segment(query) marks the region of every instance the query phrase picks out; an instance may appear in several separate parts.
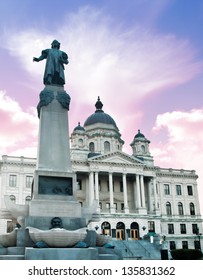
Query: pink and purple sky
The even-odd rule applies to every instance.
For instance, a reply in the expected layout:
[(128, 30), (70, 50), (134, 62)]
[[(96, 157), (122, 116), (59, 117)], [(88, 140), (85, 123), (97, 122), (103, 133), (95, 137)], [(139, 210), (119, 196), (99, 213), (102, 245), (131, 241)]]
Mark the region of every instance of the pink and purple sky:
[(70, 134), (79, 121), (83, 124), (87, 117), (95, 111), (94, 105), (99, 95), (104, 105), (103, 110), (112, 116), (116, 122), (125, 143), (123, 151), (131, 154), (130, 144), (138, 129), (151, 141), (150, 148), (155, 161), (155, 165), (162, 167), (195, 170), (199, 176), (198, 182), (201, 210), (203, 215), (203, 55), (203, 0), (197, 0), (89, 0), (62, 0), (58, 1), (24, 0), (9, 0), (0, 2), (0, 43), (0, 155), (8, 155), (36, 157), (38, 128), (39, 122), (36, 111), (40, 92), (44, 86), (42, 82), (45, 62), (33, 63), (32, 58), (41, 54), (41, 50), (49, 48), (54, 38), (61, 42), (61, 49), (68, 53), (70, 62), (65, 71), (66, 79), (65, 89), (71, 95), (71, 102), (69, 114)]

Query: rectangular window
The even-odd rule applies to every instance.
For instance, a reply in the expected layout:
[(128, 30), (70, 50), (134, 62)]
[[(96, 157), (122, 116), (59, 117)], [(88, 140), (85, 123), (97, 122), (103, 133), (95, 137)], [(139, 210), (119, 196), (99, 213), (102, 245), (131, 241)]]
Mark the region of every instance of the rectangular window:
[(117, 210), (117, 203), (114, 203), (115, 210)]
[(110, 203), (106, 203), (106, 209), (110, 209)]
[(9, 187), (16, 187), (17, 183), (17, 176), (15, 175), (10, 175), (9, 178)]
[(180, 233), (182, 234), (186, 234), (186, 224), (180, 224)]
[(172, 214), (171, 204), (172, 203), (168, 202), (166, 204), (166, 214), (169, 216), (173, 215)]
[(176, 185), (176, 194), (178, 195), (182, 195), (181, 186), (182, 185)]
[(201, 250), (201, 245), (199, 240), (195, 240), (194, 243), (194, 248), (197, 250)]
[(192, 224), (192, 233), (195, 234), (199, 234), (199, 232), (198, 225), (196, 224)]
[(172, 224), (168, 224), (168, 234), (174, 234), (174, 225)]
[(164, 194), (166, 195), (170, 195), (170, 189), (169, 184), (164, 184)]
[(148, 221), (148, 231), (151, 232), (155, 232), (155, 225), (154, 221)]
[(188, 249), (188, 241), (182, 241), (182, 248), (184, 249)]
[(33, 178), (32, 176), (26, 176), (26, 188), (31, 188), (32, 184)]
[(176, 245), (175, 241), (169, 241), (169, 246), (171, 251), (172, 250), (176, 249)]
[(99, 202), (99, 208), (102, 209), (102, 202)]
[(191, 185), (188, 185), (187, 187), (188, 195), (191, 196), (193, 195), (193, 190)]
[(123, 212), (124, 208), (124, 203), (121, 203), (121, 209)]

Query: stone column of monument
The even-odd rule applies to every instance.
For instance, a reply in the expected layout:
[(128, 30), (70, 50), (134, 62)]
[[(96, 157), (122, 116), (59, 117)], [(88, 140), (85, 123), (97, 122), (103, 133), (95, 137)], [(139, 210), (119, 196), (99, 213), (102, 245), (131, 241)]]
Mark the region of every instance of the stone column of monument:
[(64, 64), (68, 64), (68, 57), (66, 53), (60, 50), (60, 44), (58, 41), (54, 40), (52, 44), (52, 48), (44, 50), (39, 58), (32, 59), (37, 62), (46, 58), (46, 64), (44, 76), (44, 83), (45, 87), (41, 92), (38, 107), (39, 125), (38, 150), (36, 170), (35, 169), (32, 197), (29, 210), (29, 216), (34, 218), (35, 217), (64, 217), (77, 218), (81, 217), (81, 207), (80, 203), (76, 202), (75, 196), (76, 188), (76, 176), (72, 171), (70, 156), (69, 139), (68, 114), (70, 99), (70, 97), (64, 89), (65, 80), (64, 75)]

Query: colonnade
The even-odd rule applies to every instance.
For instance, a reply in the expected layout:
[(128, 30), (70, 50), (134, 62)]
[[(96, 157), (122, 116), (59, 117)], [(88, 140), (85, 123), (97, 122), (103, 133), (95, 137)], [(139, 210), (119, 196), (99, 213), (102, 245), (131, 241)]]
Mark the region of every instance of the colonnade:
[[(133, 197), (135, 209), (130, 209), (128, 203), (128, 190), (127, 177), (127, 173), (121, 173), (123, 189), (123, 195), (124, 213), (128, 214), (132, 210), (133, 212), (137, 211), (139, 214), (139, 210), (147, 211), (155, 211), (157, 203), (156, 182), (156, 178), (152, 176), (148, 182), (148, 186), (147, 183), (145, 188), (144, 175), (140, 174), (134, 174), (133, 189), (133, 193), (134, 197)], [(95, 198), (98, 202), (98, 210), (99, 208), (99, 171), (89, 171), (89, 184), (88, 197), (89, 204), (90, 206)], [(113, 172), (108, 172), (109, 190), (110, 213), (115, 213), (116, 211), (114, 201), (113, 178)], [(151, 188), (153, 188), (154, 200), (154, 205), (152, 205), (152, 201), (150, 198)], [(148, 187), (148, 196), (146, 199), (145, 189)], [(145, 204), (147, 200), (147, 205)]]

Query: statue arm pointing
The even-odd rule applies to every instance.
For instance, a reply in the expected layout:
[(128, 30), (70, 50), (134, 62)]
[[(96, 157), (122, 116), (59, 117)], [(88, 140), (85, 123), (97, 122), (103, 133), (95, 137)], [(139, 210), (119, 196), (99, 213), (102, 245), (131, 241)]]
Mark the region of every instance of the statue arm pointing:
[(40, 61), (47, 58), (47, 51), (45, 50), (43, 51), (42, 52), (41, 56), (37, 58), (35, 57), (33, 57), (33, 61), (39, 62)]

